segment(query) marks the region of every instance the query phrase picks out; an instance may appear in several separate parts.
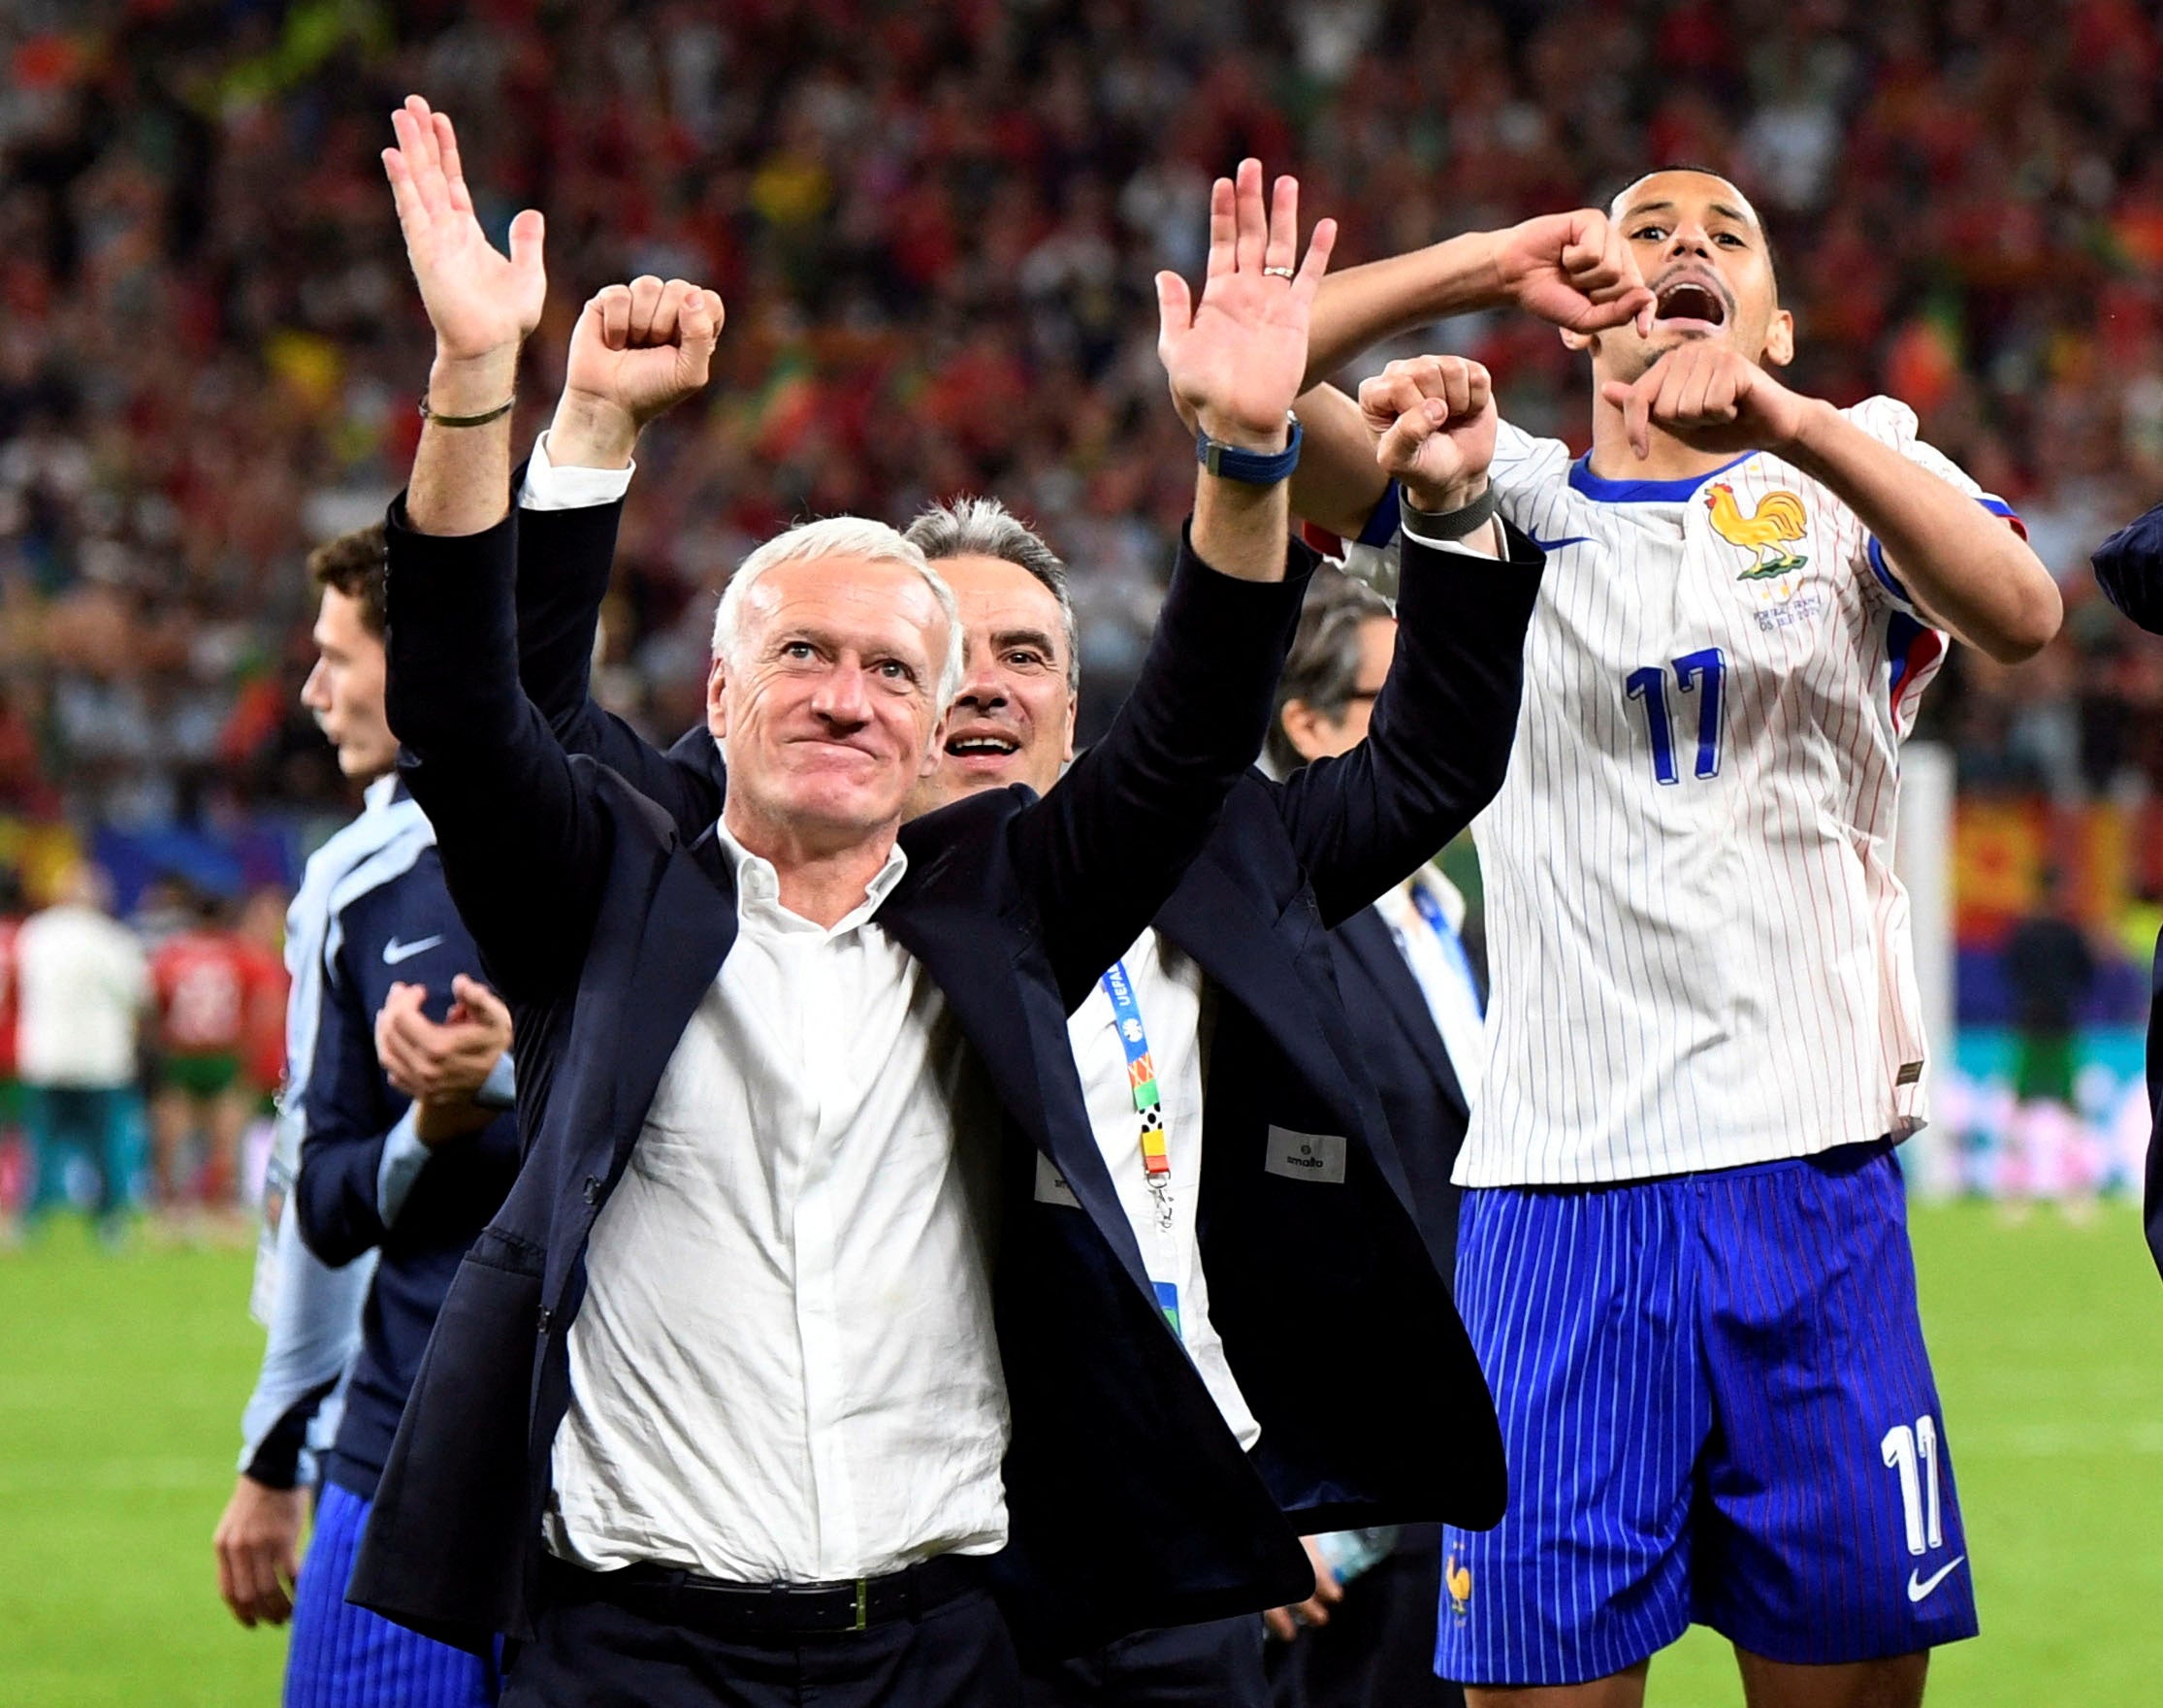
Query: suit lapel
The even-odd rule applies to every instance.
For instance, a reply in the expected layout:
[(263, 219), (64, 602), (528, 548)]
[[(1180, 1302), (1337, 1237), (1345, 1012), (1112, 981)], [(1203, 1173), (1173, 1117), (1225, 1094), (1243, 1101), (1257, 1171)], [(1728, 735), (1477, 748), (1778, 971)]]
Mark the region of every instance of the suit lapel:
[(712, 829), (692, 847), (673, 849), (663, 862), (625, 991), (634, 1000), (636, 1014), (619, 1016), (607, 1131), (636, 1136), (664, 1070), (695, 1010), (713, 983), (737, 932), (735, 885)]
[(1016, 926), (960, 898), (946, 899), (942, 859), (935, 855), (920, 879), (913, 872), (875, 917), (923, 967), (944, 995), (993, 1082), (1003, 1107), (1041, 1153), (1049, 1159), (1145, 1294), (1150, 1291), (1139, 1245), (1095, 1141), (1073, 1060), (1064, 1015), (1053, 997), (1050, 979), (1023, 980), (1017, 966)]
[(1380, 993), (1394, 1024), (1460, 1114), (1469, 1113), (1462, 1088), (1428, 1007), (1425, 993), (1399, 948), (1390, 925), (1372, 905), (1340, 924), (1336, 933)]
[[(1251, 1015), (1340, 1119), (1350, 1125), (1362, 1104), (1333, 1045), (1333, 1035), (1309, 998), (1309, 972), (1284, 943), (1281, 929), (1252, 905), (1247, 892), (1204, 853), (1157, 918), (1156, 928), (1200, 964), (1211, 981)], [(1326, 946), (1317, 940), (1313, 948), (1326, 953)]]

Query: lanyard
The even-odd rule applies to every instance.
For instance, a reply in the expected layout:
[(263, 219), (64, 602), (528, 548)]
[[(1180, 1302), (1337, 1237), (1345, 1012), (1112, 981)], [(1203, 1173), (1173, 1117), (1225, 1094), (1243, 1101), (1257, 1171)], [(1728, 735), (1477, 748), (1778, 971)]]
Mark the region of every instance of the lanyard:
[(1411, 900), (1416, 910), (1432, 930), (1471, 994), (1476, 1012), (1484, 1015), (1485, 1003), (1460, 937), (1450, 923), (1437, 899), (1415, 876), (1408, 885)]
[[(1156, 1213), (1156, 1238), (1165, 1265), (1171, 1264), (1174, 1216), (1171, 1192), (1171, 1164), (1158, 1086), (1146, 1034), (1123, 961), (1115, 961), (1100, 980), (1113, 1008), (1116, 1029), (1126, 1060), (1130, 1094), (1140, 1121), (1139, 1150)], [(1183, 1337), (1176, 1280), (1150, 1277), (1157, 1304), (1175, 1335)]]
[(1155, 1203), (1160, 1228), (1171, 1228), (1171, 1167), (1157, 1081), (1147, 1038), (1123, 960), (1114, 962), (1100, 980), (1114, 1010), (1115, 1025), (1126, 1059), (1130, 1094), (1140, 1120), (1139, 1145), (1146, 1177)]

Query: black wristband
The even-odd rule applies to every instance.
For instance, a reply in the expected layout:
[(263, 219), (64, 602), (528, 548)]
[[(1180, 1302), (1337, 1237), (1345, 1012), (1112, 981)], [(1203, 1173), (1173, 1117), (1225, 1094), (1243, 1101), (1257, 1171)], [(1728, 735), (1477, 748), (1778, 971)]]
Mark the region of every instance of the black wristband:
[(1465, 538), (1493, 520), (1498, 512), (1500, 499), (1491, 479), (1480, 496), (1462, 507), (1444, 512), (1429, 512), (1414, 505), (1408, 494), (1400, 485), (1400, 522), (1404, 532), (1423, 541), (1455, 541)]
[(418, 411), (423, 418), (442, 427), (453, 428), (465, 428), (484, 426), (501, 418), (514, 407), (516, 400), (515, 393), (502, 403), (490, 411), (473, 415), (454, 416), (433, 411), (425, 394), (419, 399)]

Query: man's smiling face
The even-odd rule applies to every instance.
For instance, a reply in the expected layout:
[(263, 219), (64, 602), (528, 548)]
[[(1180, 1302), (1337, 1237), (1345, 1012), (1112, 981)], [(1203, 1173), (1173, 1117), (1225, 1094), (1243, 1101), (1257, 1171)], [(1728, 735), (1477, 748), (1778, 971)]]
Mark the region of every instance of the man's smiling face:
[(1729, 181), (1709, 173), (1675, 169), (1652, 174), (1630, 186), (1613, 204), (1610, 214), (1628, 238), (1645, 282), (1656, 295), (1651, 335), (1640, 337), (1633, 322), (1586, 338), (1565, 335), (1573, 347), (1592, 349), (1597, 379), (1634, 383), (1662, 355), (1690, 341), (1718, 340), (1759, 365), (1784, 366), (1792, 356), (1792, 316), (1779, 307), (1776, 276), (1764, 233), (1749, 201)]
[(934, 565), (954, 592), (963, 622), (966, 664), (962, 686), (948, 712), (938, 768), (920, 783), (909, 803), (912, 817), (985, 789), (1023, 783), (1041, 793), (1049, 791), (1073, 755), (1076, 704), (1062, 611), (1050, 589), (1020, 565), (996, 557), (966, 555), (938, 560)]
[(751, 588), (733, 658), (716, 658), (709, 683), (709, 729), (726, 744), (731, 813), (741, 806), (813, 843), (842, 842), (897, 820), (912, 788), (935, 768), (940, 666), (948, 644), (947, 619), (922, 573), (904, 564), (833, 556), (777, 564)]

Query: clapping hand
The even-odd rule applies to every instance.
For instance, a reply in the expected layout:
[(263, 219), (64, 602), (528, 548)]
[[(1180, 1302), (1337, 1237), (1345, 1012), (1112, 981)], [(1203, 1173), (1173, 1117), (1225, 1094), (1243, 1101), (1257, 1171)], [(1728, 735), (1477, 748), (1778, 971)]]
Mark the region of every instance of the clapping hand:
[(490, 988), (462, 973), (453, 980), (454, 1003), (441, 1024), (429, 1019), (423, 1010), (425, 986), (394, 983), (376, 1020), (375, 1039), (379, 1063), (395, 1088), (414, 1100), (419, 1109), (419, 1136), (431, 1144), (485, 1126), (497, 1112), (477, 1107), (472, 1100), (513, 1040), (512, 1020), (507, 1007)]
[(1598, 209), (1582, 209), (1530, 219), (1496, 235), (1495, 264), (1504, 291), (1524, 310), (1570, 332), (1593, 333), (1636, 321), (1639, 334), (1650, 336), (1655, 299), (1645, 282), (1625, 232)]
[(1383, 471), (1399, 481), (1415, 507), (1432, 512), (1449, 512), (1474, 500), (1483, 487), (1496, 445), (1498, 421), (1489, 372), (1479, 364), (1461, 357), (1432, 355), (1393, 362), (1359, 387), (1359, 402), (1366, 424), (1376, 439), (1376, 459)]
[(1311, 306), (1336, 238), (1336, 222), (1325, 218), (1315, 224), (1305, 259), (1297, 268), (1298, 184), (1290, 176), (1276, 179), (1272, 209), (1264, 209), (1262, 164), (1251, 158), (1239, 164), (1236, 179), (1218, 178), (1211, 190), (1210, 250), (1201, 301), (1195, 305), (1185, 280), (1171, 271), (1156, 274), (1160, 315), (1159, 351), (1181, 420), (1223, 442), (1259, 452), (1281, 450), (1286, 442), (1288, 410), (1303, 387)]

